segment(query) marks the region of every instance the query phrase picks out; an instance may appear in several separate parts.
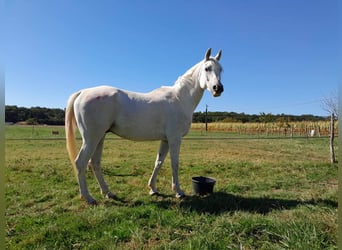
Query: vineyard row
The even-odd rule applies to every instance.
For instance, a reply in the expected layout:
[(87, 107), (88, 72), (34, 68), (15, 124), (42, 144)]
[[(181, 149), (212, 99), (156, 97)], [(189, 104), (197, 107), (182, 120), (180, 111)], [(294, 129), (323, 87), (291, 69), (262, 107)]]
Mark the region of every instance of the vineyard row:
[[(329, 136), (330, 132), (330, 121), (321, 121), (319, 122), (295, 122), (283, 124), (275, 123), (210, 123), (207, 124), (203, 123), (193, 123), (191, 127), (192, 130), (203, 131), (218, 131), (236, 134), (243, 135), (275, 136), (287, 136), (291, 137), (300, 136), (319, 136)], [(338, 122), (335, 123), (334, 131), (337, 136), (338, 133)]]

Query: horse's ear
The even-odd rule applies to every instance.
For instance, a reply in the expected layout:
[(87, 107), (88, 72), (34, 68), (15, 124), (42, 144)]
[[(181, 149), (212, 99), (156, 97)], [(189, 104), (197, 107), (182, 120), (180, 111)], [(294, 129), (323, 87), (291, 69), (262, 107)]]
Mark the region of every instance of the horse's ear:
[(208, 61), (210, 57), (211, 53), (211, 48), (209, 48), (206, 53), (205, 56), (205, 61)]
[(222, 50), (220, 50), (215, 57), (216, 60), (219, 61), (221, 57), (222, 53)]

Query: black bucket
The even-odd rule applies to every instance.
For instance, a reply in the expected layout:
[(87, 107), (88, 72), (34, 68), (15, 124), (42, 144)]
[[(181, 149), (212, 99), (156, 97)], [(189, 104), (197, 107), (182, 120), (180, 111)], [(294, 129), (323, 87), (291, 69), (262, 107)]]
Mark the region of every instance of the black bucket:
[(213, 189), (216, 182), (216, 180), (212, 178), (208, 177), (199, 176), (197, 177), (193, 177), (192, 180), (193, 189), (195, 194), (200, 195), (204, 195), (213, 193)]

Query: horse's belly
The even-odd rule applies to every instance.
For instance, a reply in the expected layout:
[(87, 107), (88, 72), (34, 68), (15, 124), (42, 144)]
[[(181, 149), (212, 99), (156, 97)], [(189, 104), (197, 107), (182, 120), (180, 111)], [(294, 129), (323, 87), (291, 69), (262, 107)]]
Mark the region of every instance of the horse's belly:
[(144, 112), (140, 112), (140, 115), (136, 113), (135, 114), (131, 113), (124, 115), (120, 115), (116, 117), (110, 130), (110, 131), (119, 136), (127, 139), (134, 140), (160, 140), (166, 138), (165, 131), (165, 121), (159, 117), (159, 119), (150, 114), (145, 113), (143, 116)]
[(109, 130), (112, 132), (117, 135), (126, 139), (133, 140), (141, 141), (148, 140), (159, 140), (166, 139), (165, 133), (159, 130), (152, 130), (145, 127), (133, 126), (135, 127), (125, 126), (115, 126), (115, 125)]

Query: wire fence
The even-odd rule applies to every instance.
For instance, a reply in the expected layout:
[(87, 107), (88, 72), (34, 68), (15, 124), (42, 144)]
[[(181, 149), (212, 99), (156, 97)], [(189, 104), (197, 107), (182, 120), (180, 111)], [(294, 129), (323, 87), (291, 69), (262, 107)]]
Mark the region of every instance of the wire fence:
[[(330, 136), (330, 129), (329, 124), (294, 124), (285, 127), (274, 124), (273, 125), (269, 124), (267, 125), (258, 123), (254, 124), (248, 123), (244, 124), (230, 123), (207, 123), (207, 127), (205, 123), (193, 123), (189, 133), (182, 139), (187, 140), (238, 139), (277, 139), (300, 138), (322, 138)], [(61, 141), (65, 140), (65, 135), (64, 126), (6, 126), (5, 140), (42, 140)], [(125, 140), (111, 133), (106, 134), (106, 140)], [(334, 129), (335, 136), (338, 136), (337, 123)], [(76, 132), (76, 140), (82, 140), (81, 136)]]

